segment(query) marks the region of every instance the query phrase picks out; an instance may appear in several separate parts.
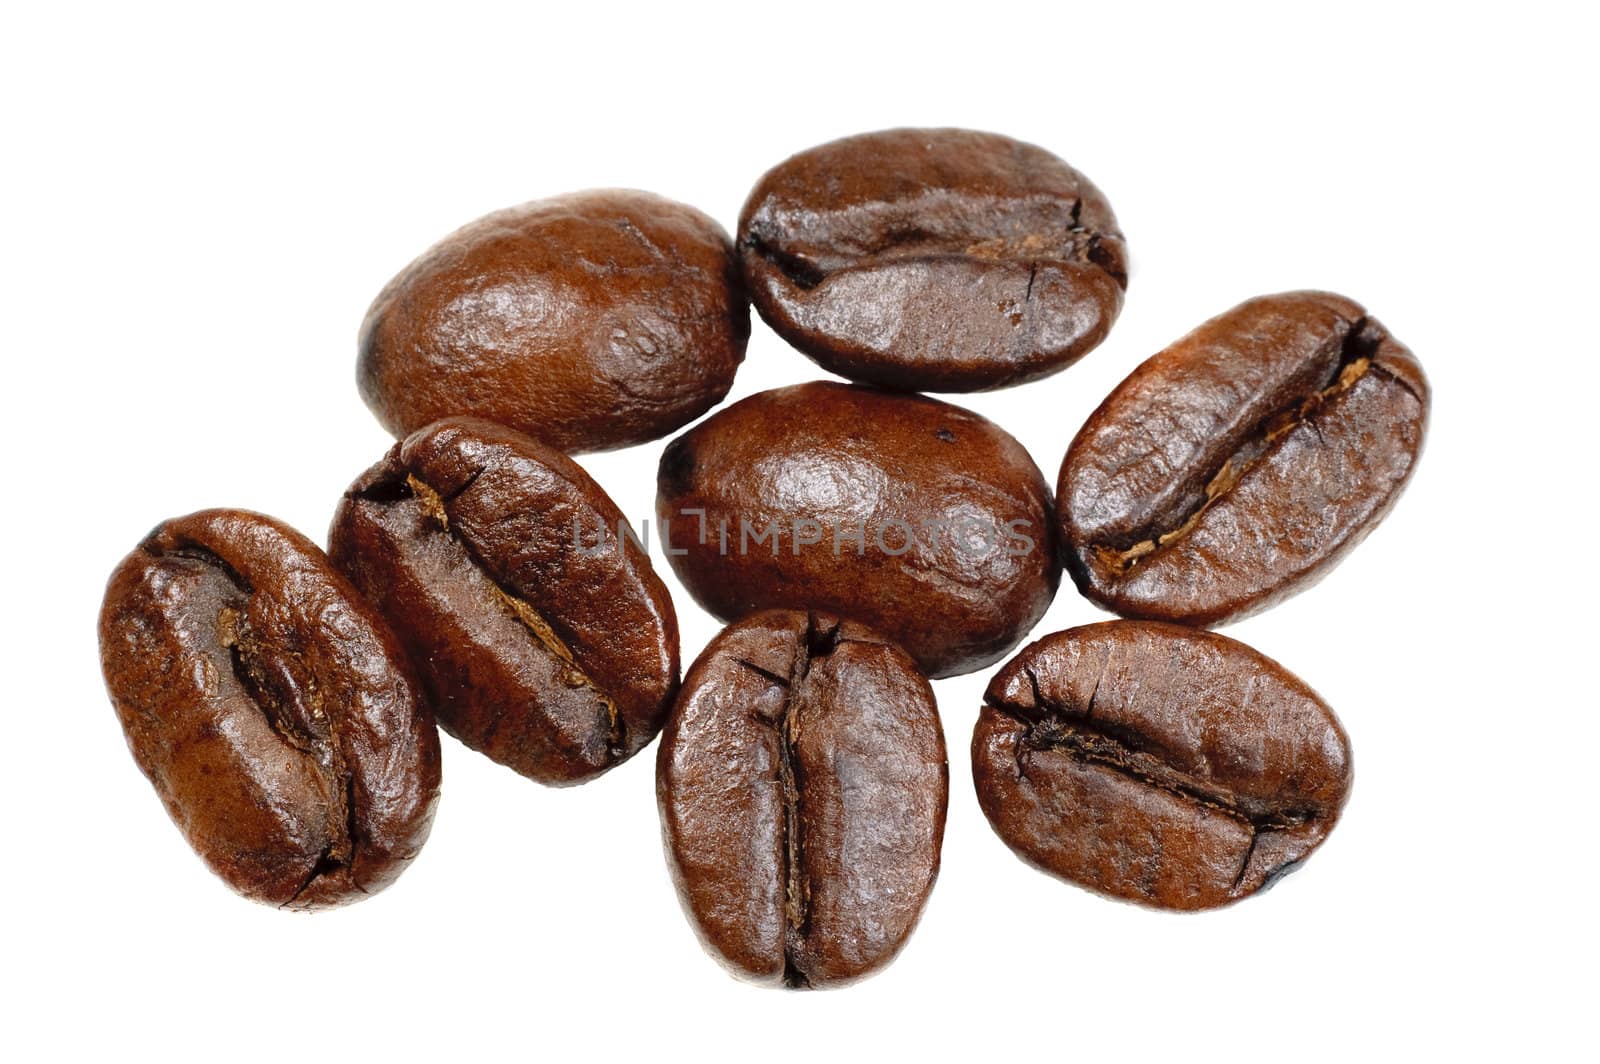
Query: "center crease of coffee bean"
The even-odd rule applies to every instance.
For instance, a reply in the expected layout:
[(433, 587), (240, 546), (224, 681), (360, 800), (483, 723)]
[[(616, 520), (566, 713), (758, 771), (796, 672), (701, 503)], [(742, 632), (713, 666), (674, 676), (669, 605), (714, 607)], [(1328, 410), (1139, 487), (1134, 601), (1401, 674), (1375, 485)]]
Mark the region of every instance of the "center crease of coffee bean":
[(1177, 768), (1153, 751), (1159, 746), (1133, 728), (1093, 717), (1094, 697), (1081, 715), (1047, 702), (1040, 693), (1035, 672), (1024, 669), (1033, 687), (1035, 707), (1032, 711), (991, 699), (987, 704), (1021, 723), (1026, 729), (1016, 751), (1017, 769), (1021, 779), (1028, 779), (1026, 759), (1030, 752), (1059, 751), (1078, 761), (1100, 765), (1144, 785), (1156, 788), (1240, 821), (1252, 831), (1252, 850), (1256, 833), (1285, 830), (1326, 815), (1324, 810), (1313, 805), (1270, 801), (1234, 793), (1209, 780)]
[(810, 614), (787, 678), (742, 658), (738, 663), (786, 692), (776, 717), (759, 716), (759, 720), (775, 729), (777, 740), (776, 779), (784, 809), (778, 846), (781, 867), (778, 873), (784, 889), (783, 983), (790, 988), (808, 988), (811, 980), (800, 963), (801, 948), (810, 929), (811, 887), (804, 868), (805, 846), (803, 821), (800, 806), (805, 776), (796, 751), (803, 730), (804, 710), (808, 703), (807, 679), (814, 661), (831, 654), (841, 641), (838, 622), (824, 629), (815, 614)]
[(493, 575), (461, 537), (452, 532), (444, 498), (420, 478), (407, 473), (406, 484), (425, 512), (445, 533), (450, 534), (484, 575), (498, 602), (535, 637), (536, 642), (563, 664), (562, 683), (571, 688), (588, 688), (603, 706), (601, 724), (606, 736), (608, 754), (615, 759), (627, 754), (627, 727), (614, 700), (580, 666), (571, 650), (533, 605), (505, 588)]
[[(1010, 258), (1030, 264), (1029, 290), (1026, 298), (1031, 299), (1032, 280), (1041, 262), (1059, 262), (1105, 266), (1099, 261), (1101, 234), (1090, 232), (1081, 222), (1082, 199), (1073, 202), (1067, 228), (1056, 234), (1033, 230), (1020, 237), (998, 236), (978, 241), (956, 251), (950, 245), (952, 240), (913, 223), (889, 226), (882, 239), (872, 246), (854, 249), (857, 261), (844, 266), (826, 267), (805, 254), (777, 246), (770, 238), (754, 230), (744, 239), (744, 246), (772, 264), (800, 290), (814, 290), (836, 272), (864, 264), (948, 259), (963, 256), (994, 261)], [(994, 226), (993, 220), (985, 218), (982, 225), (971, 226), (975, 230)], [(1050, 254), (1052, 247), (1062, 250), (1060, 254)]]
[(218, 639), (231, 657), (234, 676), (277, 734), (290, 746), (312, 758), (318, 768), (332, 808), (331, 819), (340, 826), (336, 836), (326, 844), (299, 885), (281, 907), (290, 908), (319, 878), (352, 867), (359, 838), (353, 776), (340, 749), (339, 721), (330, 716), (315, 672), (306, 667), (302, 655), (285, 647), (273, 656), (255, 638), (242, 602), (221, 607), (217, 620)]
[(1125, 574), (1143, 559), (1180, 540), (1196, 528), (1207, 511), (1237, 485), (1251, 469), (1268, 458), (1281, 440), (1303, 424), (1315, 424), (1315, 419), (1331, 401), (1352, 388), (1372, 369), (1376, 343), (1365, 335), (1367, 319), (1363, 318), (1353, 323), (1346, 336), (1340, 362), (1334, 369), (1330, 380), (1324, 387), (1265, 418), (1206, 483), (1204, 500), (1179, 524), (1164, 532), (1155, 532), (1124, 550), (1102, 543), (1094, 547), (1096, 557), (1105, 568), (1118, 575)]

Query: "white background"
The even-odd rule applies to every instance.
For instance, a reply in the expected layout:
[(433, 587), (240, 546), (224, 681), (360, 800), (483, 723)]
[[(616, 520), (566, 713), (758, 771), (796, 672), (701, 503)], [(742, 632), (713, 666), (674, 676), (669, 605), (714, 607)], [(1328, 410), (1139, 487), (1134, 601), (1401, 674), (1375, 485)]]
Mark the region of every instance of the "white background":
[[(3, 1055), (30, 1059), (754, 1059), (816, 1050), (846, 1057), (1201, 1061), (1406, 1052), (1594, 1058), (1596, 715), (1593, 526), (1597, 267), (1595, 30), (1531, 4), (1407, 14), (1394, 5), (1139, 8), (1128, 5), (915, 5), (894, 16), (859, 2), (692, 11), (680, 3), (627, 12), (593, 4), (341, 12), (326, 7), (11, 7), (0, 32), (6, 478), (4, 655)], [(1110, 197), (1128, 237), (1134, 266), (1125, 311), (1106, 343), (1073, 369), (1021, 389), (959, 399), (1015, 432), (1052, 481), (1068, 440), (1089, 411), (1138, 362), (1213, 314), (1260, 293), (1314, 285), (1358, 298), (1419, 354), (1434, 384), (1432, 435), (1412, 487), (1384, 526), (1318, 587), (1227, 632), (1282, 660), (1339, 710), (1356, 749), (1356, 785), (1343, 822), (1306, 867), (1271, 892), (1221, 912), (1180, 917), (1108, 902), (1026, 868), (988, 831), (972, 795), (967, 747), (986, 673), (938, 683), (953, 785), (943, 872), (919, 930), (892, 968), (838, 993), (786, 994), (737, 984), (698, 948), (667, 881), (653, 801), (653, 749), (582, 789), (546, 790), (446, 740), (444, 794), (431, 843), (393, 889), (359, 906), (307, 918), (234, 898), (192, 855), (129, 758), (100, 680), (93, 627), (104, 578), (153, 523), (204, 506), (243, 506), (279, 515), (320, 540), (341, 489), (389, 443), (353, 388), (355, 327), (380, 285), (439, 236), (491, 209), (586, 186), (637, 185), (698, 205), (730, 228), (754, 179), (790, 153), (840, 135), (906, 123), (985, 127), (1047, 146), (1087, 173)], [(583, 461), (635, 520), (651, 514), (658, 443)], [(733, 396), (823, 375), (758, 323)], [(716, 630), (671, 577), (688, 663)], [(1102, 617), (1066, 584), (1037, 635)]]

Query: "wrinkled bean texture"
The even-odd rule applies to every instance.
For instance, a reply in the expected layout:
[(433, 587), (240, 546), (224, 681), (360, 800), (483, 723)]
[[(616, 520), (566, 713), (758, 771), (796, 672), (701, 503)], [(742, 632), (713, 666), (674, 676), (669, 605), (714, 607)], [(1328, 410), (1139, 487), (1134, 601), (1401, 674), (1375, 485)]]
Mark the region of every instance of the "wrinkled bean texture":
[(764, 319), (785, 339), (829, 370), (853, 379), (909, 390), (974, 391), (1035, 380), (1068, 366), (1103, 340), (1120, 310), (1127, 279), (1126, 245), (1109, 204), (1089, 180), (1048, 151), (1000, 135), (956, 129), (900, 129), (849, 137), (802, 152), (767, 172), (747, 199), (738, 227), (740, 258), (751, 297)]
[(165, 522), (124, 559), (110, 578), (100, 618), (100, 648), (106, 684), (134, 757), (191, 846), (237, 892), (263, 903), (298, 909), (326, 908), (374, 894), (392, 882), (416, 855), (428, 836), (440, 784), (439, 737), (400, 650), (384, 623), (309, 540), (275, 520), (243, 511), (212, 510)]
[(947, 803), (949, 769), (931, 687), (904, 652), (856, 624), (798, 611), (767, 611), (725, 629), (692, 666), (658, 752), (657, 790), (666, 854), (684, 907), (706, 947), (736, 974), (753, 981), (796, 988), (838, 986), (887, 964), (909, 938), (937, 876)]
[(383, 425), (399, 438), (449, 415), (476, 415), (513, 427), (569, 453), (612, 449), (658, 438), (690, 422), (727, 395), (750, 334), (748, 309), (729, 237), (711, 218), (688, 206), (636, 190), (598, 190), (561, 196), (494, 213), (459, 230), (429, 250), (389, 283), (371, 306), (361, 329), (357, 377), (361, 394)]
[(453, 418), (425, 427), (396, 446), (350, 488), (337, 511), (329, 539), (332, 559), (386, 616), (414, 661), (441, 725), (467, 745), (535, 780), (553, 784), (577, 783), (595, 777), (641, 750), (658, 732), (678, 685), (678, 625), (668, 593), (637, 543), (617, 536), (622, 514), (604, 492), (574, 461), (535, 440), (480, 419)]
[(1304, 861), (1334, 827), (1348, 794), (1352, 774), (1348, 739), (1332, 711), (1310, 688), (1278, 664), (1237, 641), (1212, 633), (1155, 622), (1113, 621), (1068, 630), (1033, 642), (999, 672), (989, 686), (972, 743), (973, 772), (980, 805), (997, 834), (1021, 857), (1045, 871), (1106, 895), (1166, 909), (1193, 910), (1225, 905), (1263, 889)]
[(1083, 594), (1121, 615), (1211, 627), (1242, 618), (1309, 586), (1334, 566), (1386, 516), (1413, 472), (1424, 441), (1429, 405), (1429, 386), (1416, 358), (1356, 303), (1328, 292), (1296, 292), (1253, 299), (1210, 321), (1136, 368), (1090, 417), (1065, 454), (1056, 490), (1067, 567)]
[(900, 644), (934, 677), (969, 672), (994, 662), (1018, 642), (1045, 612), (1058, 586), (1054, 522), (1048, 486), (1023, 447), (999, 427), (972, 412), (937, 400), (827, 382), (815, 382), (756, 394), (719, 412), (669, 444), (659, 466), (657, 515), (670, 560), (686, 587), (705, 608), (727, 622), (761, 608), (815, 608), (857, 620)]

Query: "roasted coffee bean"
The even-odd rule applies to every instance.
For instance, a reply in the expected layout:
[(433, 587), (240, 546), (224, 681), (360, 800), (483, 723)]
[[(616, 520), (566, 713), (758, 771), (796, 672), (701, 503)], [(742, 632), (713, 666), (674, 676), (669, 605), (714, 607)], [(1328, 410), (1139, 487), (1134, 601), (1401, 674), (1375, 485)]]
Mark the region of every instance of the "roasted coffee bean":
[(996, 661), (1034, 625), (1050, 604), (1059, 580), (1049, 488), (1024, 448), (996, 425), (969, 411), (931, 399), (833, 383), (815, 382), (759, 393), (719, 412), (669, 444), (659, 467), (657, 513), (670, 561), (688, 589), (705, 608), (725, 621), (768, 607), (823, 609), (859, 621), (900, 644), (934, 677), (969, 672)]
[(123, 560), (110, 578), (98, 626), (106, 684), (135, 759), (198, 855), (235, 890), (259, 902), (297, 909), (328, 908), (378, 892), (400, 875), (428, 837), (441, 779), (438, 735), (403, 656), (385, 624), (308, 539), (273, 519), (242, 511), (212, 510), (165, 522)]
[(361, 394), (386, 428), (401, 437), (447, 415), (477, 415), (520, 430), (567, 452), (607, 450), (658, 438), (697, 418), (727, 395), (750, 333), (748, 309), (729, 236), (711, 219), (693, 208), (641, 191), (604, 190), (571, 194), (494, 213), (448, 236), (393, 279), (370, 307), (361, 330), (358, 378)]
[(1089, 418), (1065, 456), (1056, 491), (1068, 569), (1083, 594), (1121, 615), (1214, 627), (1259, 611), (1318, 580), (1382, 520), (1410, 477), (1422, 448), (1429, 403), (1428, 384), (1415, 357), (1357, 304), (1335, 294), (1299, 292), (1253, 299), (1210, 321), (1136, 368)]
[(1011, 385), (1046, 376), (1071, 364), (1103, 340), (1120, 310), (1128, 272), (1123, 238), (1106, 198), (1083, 175), (1039, 147), (994, 134), (952, 129), (902, 129), (849, 137), (801, 152), (764, 175), (740, 214), (739, 249), (746, 282), (761, 316), (784, 338), (826, 368), (849, 378), (910, 390), (970, 391)]
[(948, 771), (942, 733), (931, 688), (904, 651), (855, 624), (817, 613), (767, 610), (726, 628), (691, 667), (658, 754), (657, 791), (667, 857), (681, 901), (707, 948), (741, 978), (794, 988), (835, 986), (870, 973), (892, 960), (914, 928), (937, 875), (947, 805)]
[(979, 802), (995, 831), (1021, 857), (1045, 871), (1104, 894), (1161, 908), (1189, 910), (1222, 906), (1264, 889), (1303, 862), (1334, 827), (1351, 786), (1351, 761), (1347, 736), (1329, 707), (1297, 677), (1248, 646), (1220, 635), (1156, 622), (1111, 621), (1068, 630), (1033, 642), (1002, 669), (990, 684), (973, 739), (972, 764)]
[(668, 593), (607, 495), (576, 463), (548, 446), (484, 420), (456, 417), (435, 423), (410, 436), (354, 483), (337, 510), (329, 540), (332, 559), (386, 616), (415, 662), (441, 725), (467, 745), (533, 779), (555, 785), (591, 779), (638, 752), (658, 733), (678, 683), (677, 621)]

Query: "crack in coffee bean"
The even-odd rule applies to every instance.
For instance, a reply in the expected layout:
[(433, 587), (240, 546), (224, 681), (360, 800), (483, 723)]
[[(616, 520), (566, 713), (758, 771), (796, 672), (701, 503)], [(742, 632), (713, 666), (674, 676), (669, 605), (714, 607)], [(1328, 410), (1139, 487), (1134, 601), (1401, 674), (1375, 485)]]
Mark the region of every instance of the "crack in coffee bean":
[(811, 978), (802, 968), (800, 948), (809, 930), (811, 903), (811, 886), (806, 874), (804, 828), (800, 807), (801, 794), (804, 787), (804, 769), (795, 753), (802, 731), (802, 710), (809, 694), (806, 685), (814, 659), (830, 655), (843, 639), (837, 619), (827, 626), (819, 625), (816, 613), (807, 615), (807, 628), (798, 644), (790, 679), (784, 686), (785, 696), (779, 718), (775, 723), (779, 740), (778, 755), (779, 784), (783, 792), (784, 812), (783, 842), (786, 922), (784, 968), (784, 983), (791, 988), (809, 987)]
[(692, 667), (662, 740), (657, 783), (667, 854), (682, 900), (709, 947), (740, 976), (793, 989), (839, 985), (887, 964), (911, 931), (936, 874), (947, 790), (947, 769), (931, 691), (907, 654), (862, 627), (814, 612), (773, 610), (753, 615), (723, 630)]
[(802, 712), (810, 695), (805, 685), (815, 660), (829, 655), (845, 640), (837, 620), (819, 623), (816, 613), (808, 613), (806, 630), (798, 642), (792, 665), (786, 678), (746, 659), (735, 659), (737, 664), (783, 690), (782, 703), (775, 719), (758, 718), (773, 729), (777, 740), (777, 784), (782, 795), (783, 813), (779, 851), (782, 859), (779, 876), (784, 885), (785, 904), (784, 963), (783, 984), (794, 989), (810, 986), (809, 975), (802, 969), (801, 946), (809, 929), (811, 887), (806, 875), (804, 825), (801, 813), (801, 798), (804, 787), (804, 770), (795, 752), (802, 733)]
[[(283, 905), (291, 908), (320, 878), (341, 872), (352, 864), (358, 837), (353, 796), (353, 779), (336, 744), (327, 741), (339, 724), (329, 719), (314, 674), (304, 673), (303, 688), (295, 682), (294, 671), (287, 666), (271, 671), (265, 649), (254, 639), (242, 607), (230, 605), (219, 610), (217, 625), (220, 644), (229, 650), (235, 676), (282, 738), (301, 752), (311, 754), (324, 772), (325, 786), (334, 809), (331, 819), (343, 828), (322, 850), (305, 879)], [(303, 663), (291, 648), (280, 651), (303, 667)]]
[(753, 232), (744, 241), (742, 245), (775, 266), (801, 290), (810, 290), (816, 288), (828, 277), (829, 273), (803, 255), (780, 248)]
[[(537, 609), (524, 598), (507, 590), (474, 553), (471, 544), (459, 537), (454, 537), (461, 548), (481, 570), (503, 607), (533, 634), (539, 645), (560, 660), (564, 666), (559, 679), (569, 688), (589, 688), (601, 704), (608, 747), (613, 757), (621, 758), (626, 748), (626, 725), (619, 715), (615, 700), (595, 681), (584, 672), (571, 650)], [(425, 511), (444, 533), (450, 533), (449, 518), (445, 500), (434, 489), (409, 472), (404, 480)], [(460, 495), (473, 485), (475, 476), (453, 494)]]
[(1014, 706), (986, 700), (986, 704), (1019, 720), (1026, 728), (1017, 751), (1019, 773), (1026, 775), (1028, 753), (1055, 750), (1082, 761), (1102, 765), (1144, 785), (1154, 787), (1242, 821), (1258, 832), (1285, 829), (1324, 815), (1324, 810), (1314, 805), (1257, 800), (1219, 786), (1199, 776), (1178, 769), (1162, 758), (1158, 744), (1133, 728), (1095, 720), (1090, 708), (1080, 716), (1070, 715), (1060, 707), (1040, 704), (1043, 712), (1033, 715)]
[(1151, 530), (1144, 539), (1121, 551), (1109, 544), (1092, 545), (1105, 565), (1122, 574), (1142, 559), (1188, 534), (1197, 526), (1206, 510), (1235, 486), (1252, 467), (1266, 458), (1275, 445), (1301, 424), (1309, 424), (1315, 429), (1315, 419), (1329, 402), (1348, 390), (1371, 369), (1377, 340), (1366, 333), (1368, 318), (1362, 317), (1355, 322), (1346, 336), (1342, 355), (1329, 380), (1323, 387), (1287, 405), (1262, 421), (1252, 433), (1243, 439), (1236, 450), (1207, 481), (1204, 501), (1174, 527), (1163, 531)]
[(986, 228), (1025, 228), (1021, 235), (1010, 234), (987, 237), (954, 249), (948, 234), (915, 227), (891, 228), (870, 245), (848, 245), (841, 241), (831, 248), (825, 265), (805, 253), (781, 246), (782, 236), (770, 236), (752, 229), (740, 245), (773, 264), (801, 290), (814, 289), (842, 270), (869, 268), (881, 262), (930, 261), (960, 256), (996, 261), (1017, 260), (1028, 262), (1030, 272), (1023, 302), (1031, 301), (1033, 283), (1041, 261), (1093, 263), (1102, 238), (1079, 223), (1082, 199), (1072, 201), (1066, 228), (1044, 227), (1029, 217), (1047, 204), (1034, 203), (1019, 205), (1014, 217), (996, 221), (991, 211), (965, 210), (970, 217), (963, 220), (947, 219), (947, 228), (957, 232), (981, 232)]
[(330, 717), (314, 673), (306, 669), (304, 658), (291, 647), (280, 647), (274, 656), (254, 636), (242, 601), (224, 606), (217, 613), (217, 632), (220, 645), (228, 650), (235, 677), (280, 737), (300, 752), (310, 755), (323, 774), (323, 786), (333, 810), (329, 820), (342, 828), (321, 851), (308, 874), (283, 906), (290, 907), (321, 878), (347, 870), (354, 861), (358, 835), (352, 791), (353, 779), (337, 743), (330, 740), (343, 723)]
[[(336, 791), (343, 809), (343, 833), (323, 849), (304, 880), (295, 890), (283, 907), (291, 908), (322, 878), (335, 875), (348, 868), (353, 860), (359, 837), (359, 823), (356, 816), (353, 774), (346, 771), (342, 773), (342, 782)], [(351, 884), (355, 891), (363, 895), (369, 893), (358, 881)]]

